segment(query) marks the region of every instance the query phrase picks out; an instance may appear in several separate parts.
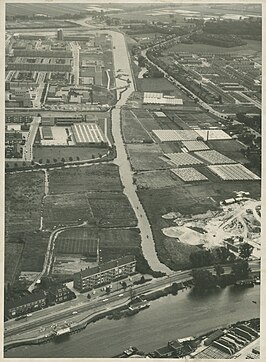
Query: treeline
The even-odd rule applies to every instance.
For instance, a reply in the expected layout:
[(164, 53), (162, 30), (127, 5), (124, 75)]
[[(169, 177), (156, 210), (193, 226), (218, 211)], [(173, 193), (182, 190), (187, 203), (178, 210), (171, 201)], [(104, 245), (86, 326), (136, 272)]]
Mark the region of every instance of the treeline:
[(190, 255), (190, 261), (193, 268), (195, 268), (214, 265), (215, 264), (224, 264), (229, 262), (233, 262), (236, 258), (236, 256), (226, 248), (224, 247), (218, 247), (210, 250), (201, 250), (194, 252), (193, 251)]
[(245, 260), (239, 260), (231, 266), (231, 272), (224, 274), (224, 268), (219, 265), (214, 266), (215, 275), (209, 270), (204, 269), (202, 270), (192, 270), (192, 274), (194, 283), (194, 287), (196, 291), (200, 291), (201, 292), (209, 289), (216, 288), (217, 286), (221, 287), (225, 287), (234, 283), (239, 280), (244, 280), (249, 278), (250, 274), (250, 268), (248, 262)]
[(195, 33), (190, 36), (190, 38), (195, 42), (202, 43), (204, 44), (217, 46), (229, 48), (232, 47), (239, 46), (247, 44), (246, 41), (245, 41), (238, 37), (234, 35), (222, 34), (217, 33), (219, 34), (200, 33), (200, 34)]
[(262, 30), (262, 21), (258, 19), (255, 21), (251, 21), (244, 19), (246, 20), (226, 20), (210, 21), (206, 22), (204, 26), (203, 31), (210, 34), (219, 34), (223, 36), (226, 34), (233, 34), (241, 36), (245, 36), (247, 35), (250, 37), (256, 38), (257, 40), (261, 40)]

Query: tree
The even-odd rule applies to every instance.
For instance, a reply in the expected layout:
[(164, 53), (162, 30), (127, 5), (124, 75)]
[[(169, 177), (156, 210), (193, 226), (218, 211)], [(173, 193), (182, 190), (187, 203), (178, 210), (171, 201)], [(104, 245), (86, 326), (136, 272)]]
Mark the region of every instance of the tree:
[(50, 164), (50, 159), (47, 159), (46, 162), (48, 164)]
[(70, 155), (69, 160), (71, 163), (73, 160), (73, 159)]
[(171, 292), (173, 295), (177, 295), (178, 291), (179, 287), (178, 289), (178, 285), (175, 281), (173, 284), (172, 282), (171, 288)]
[(254, 248), (253, 246), (247, 243), (244, 243), (240, 245), (239, 250), (239, 256), (244, 259), (248, 259), (251, 255)]
[(216, 264), (214, 267), (214, 269), (216, 273), (217, 276), (220, 277), (222, 273), (223, 275), (224, 273), (224, 269), (220, 264)]
[(63, 158), (60, 160), (64, 163), (65, 162), (65, 158)]
[(142, 275), (140, 279), (140, 283), (142, 283), (142, 285), (145, 281), (145, 277)]
[(125, 289), (127, 288), (127, 283), (124, 281), (123, 280), (121, 284), (124, 290)]
[(196, 289), (204, 290), (213, 288), (217, 286), (217, 277), (215, 276), (209, 271), (205, 269), (206, 270), (192, 270), (192, 275), (194, 280), (194, 284)]
[(244, 279), (248, 278), (248, 277), (250, 270), (248, 262), (245, 260), (239, 260), (234, 264), (232, 265), (231, 274), (234, 275), (235, 279), (238, 280)]
[(53, 160), (54, 163), (57, 163), (57, 159), (55, 157)]
[(87, 299), (91, 299), (91, 296), (89, 292), (87, 295)]
[(77, 161), (81, 160), (80, 159), (79, 156), (76, 157)]

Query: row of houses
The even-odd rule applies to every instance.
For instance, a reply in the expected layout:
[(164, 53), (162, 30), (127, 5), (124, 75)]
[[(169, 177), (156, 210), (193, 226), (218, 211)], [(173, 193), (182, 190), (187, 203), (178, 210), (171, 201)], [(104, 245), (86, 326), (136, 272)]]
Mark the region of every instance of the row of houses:
[(69, 289), (65, 284), (60, 286), (51, 286), (49, 289), (36, 291), (35, 293), (30, 293), (18, 299), (13, 300), (5, 302), (4, 313), (6, 319), (13, 318), (44, 308), (48, 306), (64, 302), (75, 298), (75, 293)]

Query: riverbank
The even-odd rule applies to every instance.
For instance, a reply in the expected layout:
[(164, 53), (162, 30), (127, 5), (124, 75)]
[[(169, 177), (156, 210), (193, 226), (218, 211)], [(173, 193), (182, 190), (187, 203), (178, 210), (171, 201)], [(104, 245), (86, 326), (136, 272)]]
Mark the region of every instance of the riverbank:
[[(104, 318), (94, 323), (90, 323), (89, 327), (71, 335), (69, 339), (58, 341), (53, 340), (48, 344), (42, 344), (38, 346), (22, 346), (6, 351), (5, 358), (22, 358), (81, 358), (85, 357), (96, 358), (108, 358), (118, 354), (130, 345), (137, 346), (146, 353), (154, 350), (169, 340), (207, 334), (211, 330), (243, 320), (243, 315), (247, 319), (258, 318), (260, 314), (260, 290), (259, 286), (241, 289), (231, 286), (223, 289), (217, 289), (203, 295), (197, 295), (190, 289), (180, 291), (177, 296), (169, 295), (151, 302), (150, 307), (131, 317), (112, 320)], [(256, 300), (256, 304), (251, 302)]]

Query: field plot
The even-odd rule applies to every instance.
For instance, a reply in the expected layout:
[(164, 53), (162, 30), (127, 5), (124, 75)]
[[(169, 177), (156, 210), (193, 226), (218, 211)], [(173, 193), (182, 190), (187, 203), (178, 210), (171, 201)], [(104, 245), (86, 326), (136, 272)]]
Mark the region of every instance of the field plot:
[(222, 153), (228, 157), (239, 163), (240, 163), (244, 164), (248, 162), (246, 157), (244, 156), (243, 152), (246, 148), (246, 146), (236, 140), (232, 139), (230, 140), (216, 140), (210, 141), (208, 142), (209, 146), (217, 151)]
[(187, 167), (189, 168), (184, 168), (172, 169), (171, 171), (181, 179), (186, 182), (205, 181), (209, 179), (198, 171), (191, 167)]
[(205, 151), (198, 151), (194, 153), (195, 155), (199, 157), (205, 161), (210, 164), (232, 164), (236, 162), (234, 161), (215, 150), (207, 150)]
[(225, 180), (260, 180), (260, 178), (241, 164), (234, 164), (232, 165), (214, 165), (208, 166), (208, 168), (222, 179)]
[(74, 192), (93, 191), (122, 191), (122, 185), (120, 179), (118, 166), (111, 164), (100, 164), (98, 165), (94, 165), (83, 167), (68, 168), (68, 169), (53, 170), (49, 172), (50, 190), (49, 188), (51, 194), (68, 193)]
[(175, 177), (172, 176), (170, 170), (162, 170), (158, 171), (153, 171), (138, 173), (135, 177), (137, 189), (158, 189), (162, 188), (175, 186), (178, 182)]
[(87, 198), (85, 193), (66, 193), (68, 194), (49, 195), (45, 198), (44, 203), (44, 210), (43, 214), (44, 222), (44, 228), (53, 228), (54, 226), (74, 224), (80, 223), (87, 220), (92, 223), (93, 217), (91, 209)]
[(46, 164), (49, 159), (50, 163), (59, 162), (64, 158), (66, 162), (70, 161), (85, 160), (89, 160), (99, 157), (99, 152), (102, 156), (108, 153), (108, 147), (93, 147), (75, 146), (76, 145), (69, 147), (59, 146), (53, 147), (55, 146), (33, 146), (33, 158), (36, 163), (40, 160)]
[(88, 196), (89, 201), (94, 218), (96, 221), (98, 226), (105, 227), (123, 227), (128, 226), (133, 227), (137, 225), (137, 220), (134, 212), (127, 198), (124, 194), (120, 193), (115, 193), (89, 193)]
[(199, 136), (195, 131), (191, 130), (153, 130), (153, 133), (158, 137), (161, 142), (170, 141), (178, 141), (193, 140), (197, 140), (198, 135)]
[(59, 234), (56, 240), (55, 249), (56, 253), (65, 254), (93, 254), (97, 253), (98, 243), (98, 236), (97, 229), (93, 228), (82, 227), (78, 228), (74, 228), (66, 230)]
[(105, 247), (111, 248), (114, 249), (123, 249), (127, 250), (130, 248), (139, 248), (140, 246), (141, 239), (139, 229), (133, 228), (135, 229), (122, 229), (103, 228), (99, 230), (100, 248)]
[(205, 130), (201, 129), (203, 130), (196, 130), (197, 134), (201, 137), (206, 141), (207, 140), (216, 140), (231, 139), (231, 136), (226, 133), (222, 130), (216, 129), (218, 130)]
[(128, 143), (136, 143), (149, 142), (153, 142), (152, 139), (145, 129), (137, 119), (131, 112), (126, 110), (127, 111), (122, 111), (122, 130), (125, 142)]
[(196, 151), (207, 150), (209, 149), (208, 145), (207, 145), (202, 141), (182, 141), (182, 144), (186, 147), (188, 151)]
[(21, 271), (26, 272), (39, 272), (42, 270), (45, 256), (47, 249), (50, 233), (48, 232), (38, 232), (31, 233), (27, 233), (27, 232), (22, 235), (22, 238), (25, 242), (25, 246), (22, 254), (21, 267)]
[(204, 163), (190, 154), (181, 152), (179, 153), (169, 153), (164, 155), (168, 158), (169, 158), (172, 163), (179, 167), (181, 166), (198, 165)]
[(164, 157), (161, 148), (156, 144), (143, 144), (139, 145), (129, 144), (127, 147), (127, 151), (129, 155), (131, 165), (133, 170), (140, 171), (144, 171), (160, 169), (166, 169), (171, 167), (165, 162), (158, 157)]
[(29, 16), (39, 14), (44, 14), (53, 16), (67, 14), (74, 14), (79, 13), (86, 8), (86, 4), (74, 4), (76, 5), (70, 4), (39, 4), (35, 3), (25, 4), (14, 3), (10, 4), (6, 7), (6, 15), (8, 16), (25, 15)]
[(6, 224), (7, 231), (15, 232), (18, 231), (20, 232), (38, 229), (40, 224), (42, 198), (44, 195), (44, 173), (40, 171), (32, 173), (23, 172), (14, 174), (6, 174), (5, 183), (5, 202)]
[(24, 246), (24, 244), (22, 243), (11, 243), (7, 242), (5, 245), (5, 264), (4, 262), (5, 268), (4, 272), (5, 278), (5, 284), (9, 283), (12, 284), (15, 280), (18, 274), (19, 270), (19, 266)]

